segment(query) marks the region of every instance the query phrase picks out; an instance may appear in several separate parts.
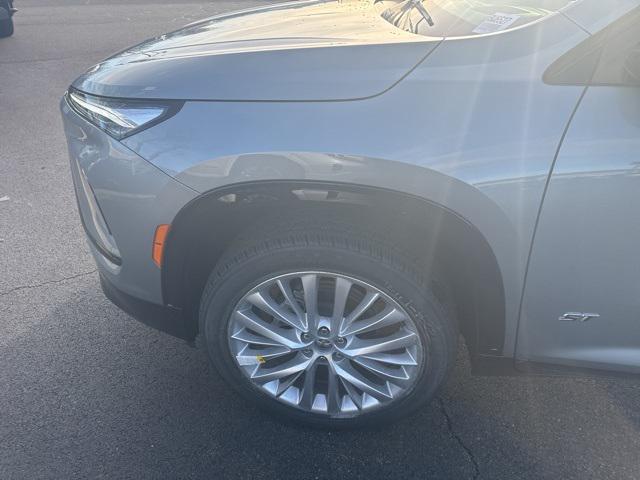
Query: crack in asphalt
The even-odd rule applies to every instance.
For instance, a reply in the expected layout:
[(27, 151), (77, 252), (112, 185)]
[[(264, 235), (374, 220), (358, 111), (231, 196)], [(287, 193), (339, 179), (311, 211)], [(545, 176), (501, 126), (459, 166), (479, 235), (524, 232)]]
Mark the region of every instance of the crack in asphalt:
[(455, 431), (453, 426), (453, 422), (445, 406), (444, 401), (438, 396), (437, 401), (443, 415), (445, 418), (448, 429), (451, 436), (460, 446), (465, 452), (468, 457), (474, 468), (474, 474), (473, 479), (476, 480), (480, 477), (480, 470), (478, 462), (476, 458), (471, 449), (467, 446), (459, 435)]
[(97, 272), (97, 268), (88, 272), (84, 272), (59, 279), (53, 280), (48, 281), (37, 284), (19, 286), (8, 290), (4, 292), (0, 292), (0, 297), (8, 295), (17, 291), (28, 289), (37, 288), (53, 284), (61, 283), (81, 277), (85, 276), (90, 275)]

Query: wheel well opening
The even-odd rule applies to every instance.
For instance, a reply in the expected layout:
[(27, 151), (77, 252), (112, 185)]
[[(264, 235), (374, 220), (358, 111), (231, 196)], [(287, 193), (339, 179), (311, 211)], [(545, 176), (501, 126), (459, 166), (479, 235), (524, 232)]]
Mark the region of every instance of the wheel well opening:
[(200, 298), (208, 277), (222, 255), (247, 227), (270, 216), (294, 216), (335, 215), (391, 241), (408, 256), (424, 274), (436, 273), (446, 286), (438, 294), (455, 307), (453, 311), (471, 354), (501, 355), (503, 350), (505, 318), (502, 277), (492, 250), (478, 230), (453, 212), (422, 199), (397, 192), (360, 186), (306, 182), (263, 182), (225, 187), (203, 195), (184, 207), (173, 222), (166, 246), (162, 274), (163, 296), (166, 304), (182, 309), (187, 332), (194, 338), (198, 333), (198, 314)]

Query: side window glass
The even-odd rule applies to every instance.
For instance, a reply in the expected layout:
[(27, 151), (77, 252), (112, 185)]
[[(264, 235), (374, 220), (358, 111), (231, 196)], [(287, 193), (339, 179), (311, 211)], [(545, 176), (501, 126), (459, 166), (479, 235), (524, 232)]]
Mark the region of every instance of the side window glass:
[(555, 85), (579, 85), (640, 86), (640, 8), (636, 8), (614, 23), (591, 37), (561, 57), (548, 68), (544, 75), (544, 82)]

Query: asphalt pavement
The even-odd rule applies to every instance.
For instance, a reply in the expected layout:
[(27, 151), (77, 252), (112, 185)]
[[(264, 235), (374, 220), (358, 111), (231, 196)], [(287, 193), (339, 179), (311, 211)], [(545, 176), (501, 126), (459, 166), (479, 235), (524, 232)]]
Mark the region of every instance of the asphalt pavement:
[(236, 397), (209, 365), (202, 351), (137, 323), (113, 306), (102, 294), (76, 210), (58, 107), (58, 100), (72, 79), (101, 59), (145, 38), (216, 13), (265, 3), (255, 0), (197, 2), (36, 0), (17, 0), (16, 32), (13, 38), (0, 40), (0, 479), (45, 478), (109, 478), (392, 479), (473, 478), (496, 479), (640, 479), (640, 380), (472, 377), (463, 353), (453, 376), (436, 401), (414, 417), (378, 431), (326, 432), (280, 424)]

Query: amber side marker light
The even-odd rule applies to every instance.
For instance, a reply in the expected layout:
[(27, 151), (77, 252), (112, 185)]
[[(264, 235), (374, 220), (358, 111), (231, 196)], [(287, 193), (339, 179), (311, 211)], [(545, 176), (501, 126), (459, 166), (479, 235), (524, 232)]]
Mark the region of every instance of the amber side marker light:
[(162, 267), (163, 250), (166, 238), (170, 228), (170, 224), (162, 224), (158, 225), (155, 231), (153, 243), (152, 258), (154, 262), (158, 267)]

